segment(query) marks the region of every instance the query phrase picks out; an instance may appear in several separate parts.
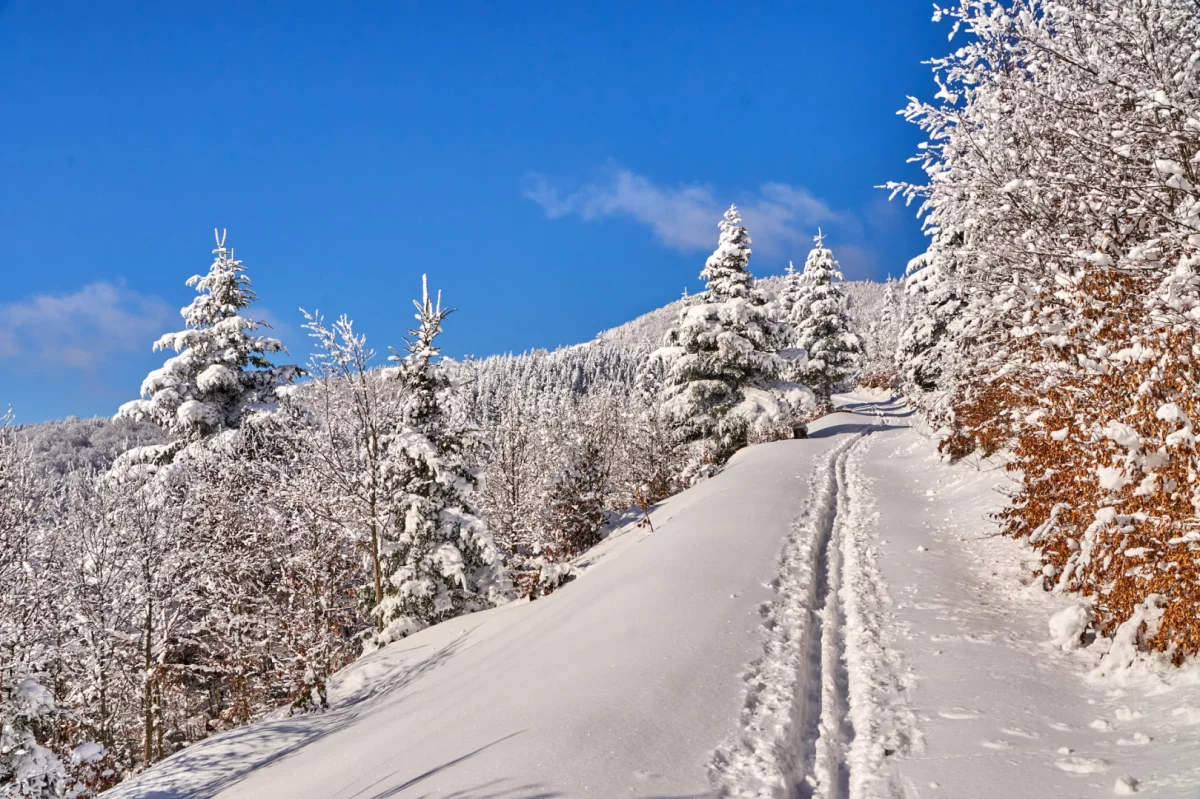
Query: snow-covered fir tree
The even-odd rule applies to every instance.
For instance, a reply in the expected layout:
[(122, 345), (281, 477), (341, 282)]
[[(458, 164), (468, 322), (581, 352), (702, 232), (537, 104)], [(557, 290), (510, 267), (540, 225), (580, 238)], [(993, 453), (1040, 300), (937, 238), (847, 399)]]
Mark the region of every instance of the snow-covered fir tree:
[(819, 231), (815, 241), (816, 245), (809, 253), (803, 271), (803, 283), (792, 309), (792, 321), (795, 331), (794, 345), (807, 353), (808, 360), (801, 373), (804, 381), (815, 392), (821, 404), (828, 406), (833, 392), (857, 374), (862, 366), (863, 347), (860, 337), (851, 330), (845, 295), (838, 284), (843, 278), (832, 252), (824, 246), (824, 236)]
[(568, 443), (566, 463), (556, 477), (549, 494), (547, 512), (547, 522), (555, 537), (559, 556), (567, 559), (582, 553), (599, 542), (601, 530), (608, 520), (609, 514), (605, 507), (609, 477), (602, 444), (598, 436), (585, 434)]
[(621, 417), (626, 421), (622, 462), (614, 469), (616, 482), (624, 484), (626, 498), (631, 499), (633, 504), (647, 506), (659, 502), (685, 488), (679, 478), (686, 466), (687, 451), (659, 402), (665, 373), (662, 359), (646, 357), (632, 391), (627, 396), (626, 402), (632, 409)]
[(298, 376), (297, 366), (273, 366), (268, 355), (286, 350), (278, 339), (256, 333), (268, 324), (241, 315), (256, 298), (244, 265), (225, 244), (225, 233), (216, 236), (215, 258), (206, 275), (195, 275), (186, 282), (199, 294), (181, 313), (185, 322), (185, 330), (164, 335), (154, 345), (154, 351), (173, 350), (176, 354), (147, 376), (141, 387), (142, 398), (122, 405), (117, 416), (149, 420), (170, 433), (177, 441), (194, 441), (224, 429), (238, 427), (245, 413), (276, 402), (275, 390)]
[(929, 249), (909, 263), (904, 284), (907, 322), (897, 341), (896, 358), (902, 391), (914, 398), (940, 389), (949, 390), (949, 370), (961, 344), (953, 336), (956, 321), (961, 323), (965, 305), (955, 268), (954, 248), (961, 245), (962, 236), (936, 233)]
[(794, 262), (789, 261), (782, 280), (782, 287), (778, 294), (776, 302), (777, 312), (777, 317), (782, 320), (787, 320), (791, 318), (793, 309), (803, 294), (803, 271), (795, 269)]
[[(778, 350), (785, 351), (792, 347), (795, 335), (793, 314), (797, 304), (803, 298), (803, 271), (796, 269), (793, 262), (790, 260), (783, 276), (773, 279), (778, 287), (778, 291), (768, 304), (768, 313), (776, 322), (776, 338), (775, 345)], [(798, 367), (798, 363), (786, 362), (784, 366), (786, 372), (795, 372)], [(787, 375), (794, 378), (795, 374)]]
[(708, 259), (700, 277), (708, 282), (706, 292), (683, 306), (677, 326), (668, 332), (663, 347), (655, 354), (668, 362), (661, 407), (674, 424), (681, 439), (693, 445), (698, 456), (723, 460), (746, 443), (754, 420), (752, 414), (735, 412), (749, 387), (758, 387), (775, 380), (784, 361), (773, 350), (778, 327), (766, 312), (767, 297), (755, 287), (753, 275), (748, 271), (752, 242), (736, 208), (732, 205), (721, 221), (718, 247)]
[(427, 281), (424, 277), (422, 301), (414, 301), (418, 326), (410, 330), (404, 354), (392, 356), (397, 363), (396, 377), (402, 386), (403, 427), (389, 434), (390, 465), (387, 480), (395, 513), (395, 530), (384, 546), (386, 580), (384, 599), (376, 611), (385, 626), (375, 642), (380, 645), (449, 618), (489, 607), (503, 600), (503, 571), (495, 544), (476, 507), (477, 473), (464, 461), (466, 431), (452, 426), (447, 411), (448, 376), (435, 360), (440, 355), (436, 340), (451, 309), (442, 309), (440, 292), (435, 303), (429, 296)]
[(864, 358), (871, 367), (882, 368), (888, 365), (894, 365), (898, 341), (903, 323), (901, 305), (902, 281), (889, 277), (884, 286), (877, 313), (867, 326), (867, 331), (864, 337)]

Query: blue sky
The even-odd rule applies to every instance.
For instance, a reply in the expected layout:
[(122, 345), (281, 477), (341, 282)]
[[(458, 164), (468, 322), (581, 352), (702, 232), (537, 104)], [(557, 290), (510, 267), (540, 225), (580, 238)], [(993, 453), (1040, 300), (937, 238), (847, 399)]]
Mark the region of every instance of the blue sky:
[(183, 282), (210, 264), (213, 227), (224, 227), (255, 282), (262, 316), (275, 323), (297, 363), (308, 359), (297, 307), (351, 315), (381, 353), (400, 340), (424, 271), (458, 311), (448, 322), (443, 351), (456, 357), (576, 343), (701, 286), (696, 276), (715, 243), (720, 212), (732, 201), (741, 206), (756, 247), (751, 270), (767, 276), (804, 257), (820, 224), (850, 279), (898, 274), (924, 244), (914, 213), (872, 186), (916, 174), (907, 161), (920, 137), (894, 113), (910, 94), (931, 94), (927, 58), (947, 51), (947, 27), (931, 24), (931, 5), (923, 0), (820, 1), (763, 3), (669, 2), (92, 3), (0, 0), (0, 170), (0, 213), (6, 249), (0, 291), (0, 405), (11, 402), (21, 421), (111, 414), (164, 358), (149, 351), (156, 336), (179, 326), (178, 311), (193, 295)]

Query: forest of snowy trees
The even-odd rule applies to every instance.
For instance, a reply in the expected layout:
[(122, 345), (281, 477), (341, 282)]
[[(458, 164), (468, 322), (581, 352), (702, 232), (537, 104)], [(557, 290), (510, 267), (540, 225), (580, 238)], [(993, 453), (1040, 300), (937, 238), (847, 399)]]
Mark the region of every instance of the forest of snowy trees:
[(916, 159), (929, 178), (923, 184), (893, 183), (891, 189), (920, 204), (931, 242), (927, 252), (911, 263), (903, 297), (908, 318), (897, 353), (902, 389), (940, 434), (942, 451), (952, 458), (994, 455), (1004, 460), (1016, 483), (1010, 505), (1000, 516), (1005, 533), (1028, 540), (1041, 552), (1046, 589), (1084, 595), (1092, 629), (1134, 651), (1133, 644), (1167, 653), (1176, 661), (1200, 651), (1200, 531), (1200, 459), (1192, 426), (1200, 413), (1197, 372), (1200, 349), (1200, 97), (1200, 8), (1189, 0), (1103, 0), (1095, 2), (967, 0), (936, 14), (969, 35), (955, 54), (932, 62), (940, 92), (932, 103), (913, 99), (903, 114), (928, 136)]
[(719, 224), (718, 247), (702, 271), (708, 289), (681, 302), (661, 341), (637, 335), (542, 352), (459, 361), (440, 358), (437, 339), (453, 312), (425, 285), (403, 345), (381, 359), (348, 318), (303, 312), (314, 352), (303, 366), (286, 364), (287, 351), (253, 316), (254, 293), (245, 267), (219, 234), (209, 272), (186, 281), (196, 295), (182, 312), (184, 328), (153, 343), (167, 357), (111, 422), (73, 420), (21, 428), (6, 416), (0, 430), (0, 780), (6, 796), (89, 796), (193, 742), (280, 707), (290, 714), (322, 711), (327, 678), (353, 659), (439, 621), (518, 599), (534, 600), (573, 579), (572, 560), (602, 539), (613, 520), (637, 519), (652, 505), (716, 471), (739, 447), (791, 434), (835, 388), (852, 386), (864, 364), (833, 254), (818, 240), (804, 271), (789, 275), (783, 300), (750, 273), (751, 239), (734, 207)]

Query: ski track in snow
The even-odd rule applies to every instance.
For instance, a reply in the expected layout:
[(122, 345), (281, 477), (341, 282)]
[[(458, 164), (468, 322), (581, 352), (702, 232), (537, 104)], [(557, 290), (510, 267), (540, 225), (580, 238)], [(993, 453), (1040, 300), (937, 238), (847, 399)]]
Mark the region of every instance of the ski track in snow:
[[(882, 795), (902, 796), (902, 789), (880, 781), (885, 757), (909, 750), (919, 739), (897, 655), (883, 650), (881, 631), (889, 601), (864, 519), (871, 503), (858, 465), (863, 443), (871, 428), (866, 425), (817, 461), (810, 479), (810, 500), (784, 545), (774, 604), (764, 608), (764, 654), (746, 673), (747, 689), (739, 732), (715, 752), (710, 769), (718, 797), (760, 797), (774, 799), (846, 799)], [(869, 404), (868, 409), (878, 417), (882, 410)]]

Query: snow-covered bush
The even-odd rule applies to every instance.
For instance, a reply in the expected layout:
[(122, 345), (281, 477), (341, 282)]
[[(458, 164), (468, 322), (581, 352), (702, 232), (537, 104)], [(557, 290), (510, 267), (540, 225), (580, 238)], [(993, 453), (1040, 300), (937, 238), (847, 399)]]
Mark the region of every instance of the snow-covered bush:
[(21, 676), (0, 687), (0, 797), (16, 799), (56, 799), (64, 794), (65, 768), (55, 753), (38, 742), (36, 733), (55, 712), (55, 704), (49, 692), (33, 676)]
[(65, 772), (58, 757), (44, 745), (55, 710), (54, 700), (37, 673), (53, 655), (47, 641), (50, 587), (41, 579), (53, 554), (53, 546), (37, 525), (47, 498), (42, 486), (34, 479), (34, 469), (27, 444), (16, 437), (11, 410), (0, 415), (0, 796), (24, 799), (47, 799), (60, 796)]

